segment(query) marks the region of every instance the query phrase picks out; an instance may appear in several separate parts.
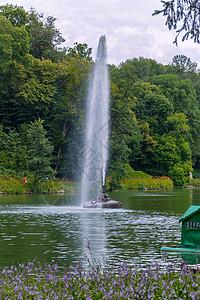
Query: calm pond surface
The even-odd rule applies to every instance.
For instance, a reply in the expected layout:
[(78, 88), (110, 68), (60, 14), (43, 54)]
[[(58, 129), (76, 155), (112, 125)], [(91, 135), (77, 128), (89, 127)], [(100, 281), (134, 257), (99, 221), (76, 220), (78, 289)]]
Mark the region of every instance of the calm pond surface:
[[(101, 259), (103, 255), (108, 261), (115, 261), (116, 264), (125, 260), (132, 265), (136, 264), (142, 266), (148, 265), (155, 261), (164, 264), (164, 260), (163, 255), (159, 249), (163, 246), (170, 246), (175, 247), (180, 244), (181, 232), (181, 224), (178, 223), (179, 219), (191, 204), (200, 204), (200, 190), (196, 189), (192, 190), (158, 191), (147, 191), (119, 192), (109, 193), (110, 199), (122, 201), (123, 209), (82, 209), (75, 206), (76, 202), (67, 195), (0, 195), (0, 266), (9, 265), (13, 263), (25, 262), (35, 258), (41, 261), (49, 261), (59, 258), (68, 266), (76, 263), (80, 260), (84, 260), (85, 255), (89, 255), (86, 245), (89, 239), (92, 247), (92, 255), (97, 259)], [(179, 255), (173, 254), (168, 255), (168, 261), (172, 261), (175, 258), (179, 260)]]

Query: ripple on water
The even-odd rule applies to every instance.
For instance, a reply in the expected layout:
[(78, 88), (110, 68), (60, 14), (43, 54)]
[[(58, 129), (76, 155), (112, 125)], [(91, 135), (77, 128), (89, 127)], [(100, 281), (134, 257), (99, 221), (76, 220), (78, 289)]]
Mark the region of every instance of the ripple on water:
[[(86, 246), (87, 241), (90, 241), (92, 248), (91, 252), (94, 258), (101, 260), (102, 254), (108, 262), (116, 261), (117, 264), (125, 259), (130, 265), (138, 264), (142, 266), (153, 263), (151, 262), (157, 259), (160, 263), (165, 264), (160, 248), (163, 246), (177, 246), (180, 242), (180, 234), (181, 228), (178, 222), (181, 215), (179, 212), (164, 209), (159, 211), (157, 203), (154, 210), (152, 202), (150, 209), (146, 209), (147, 203), (144, 209), (138, 209), (138, 203), (136, 203), (137, 209), (89, 209), (82, 209), (78, 207), (69, 206), (37, 205), (0, 205), (0, 240), (1, 244), (0, 253), (0, 259), (2, 264), (6, 264), (32, 259), (36, 257), (46, 261), (60, 257), (68, 265), (78, 262), (79, 259), (83, 260), (85, 255), (91, 256)], [(167, 198), (164, 193), (163, 197)], [(172, 256), (168, 259), (172, 260)]]

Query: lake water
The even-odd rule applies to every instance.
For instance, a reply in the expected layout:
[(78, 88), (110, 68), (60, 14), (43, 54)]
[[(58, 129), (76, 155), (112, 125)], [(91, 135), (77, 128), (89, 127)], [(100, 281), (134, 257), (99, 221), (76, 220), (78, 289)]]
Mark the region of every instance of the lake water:
[[(84, 261), (84, 257), (89, 254), (86, 244), (90, 241), (92, 248), (92, 256), (100, 261), (102, 256), (109, 261), (113, 261), (117, 264), (125, 259), (130, 264), (144, 266), (151, 264), (155, 261), (165, 265), (165, 261), (160, 250), (161, 246), (170, 246), (175, 247), (180, 245), (181, 231), (181, 224), (178, 223), (179, 219), (191, 204), (200, 204), (200, 190), (196, 189), (192, 190), (156, 191), (145, 191), (119, 192), (109, 193), (110, 199), (122, 201), (123, 209), (82, 209), (75, 206), (74, 196), (64, 195), (0, 195), (0, 265), (9, 265), (13, 263), (25, 262), (35, 258), (41, 261), (49, 261), (60, 258), (67, 266), (77, 263), (80, 260)], [(172, 261), (174, 258), (180, 260), (179, 255), (171, 254), (168, 257), (168, 261)]]

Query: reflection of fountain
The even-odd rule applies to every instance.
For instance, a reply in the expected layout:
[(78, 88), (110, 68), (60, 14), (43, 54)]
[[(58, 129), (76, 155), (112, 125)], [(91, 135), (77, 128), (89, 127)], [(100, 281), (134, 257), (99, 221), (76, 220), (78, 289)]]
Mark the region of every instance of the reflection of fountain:
[(92, 77), (90, 81), (87, 103), (86, 118), (86, 130), (83, 157), (84, 160), (83, 165), (83, 169), (81, 177), (81, 206), (88, 206), (84, 204), (88, 201), (98, 203), (98, 207), (102, 207), (105, 201), (102, 201), (102, 185), (105, 185), (107, 163), (108, 157), (109, 124), (109, 85), (107, 60), (106, 37), (101, 35), (97, 51), (97, 55)]

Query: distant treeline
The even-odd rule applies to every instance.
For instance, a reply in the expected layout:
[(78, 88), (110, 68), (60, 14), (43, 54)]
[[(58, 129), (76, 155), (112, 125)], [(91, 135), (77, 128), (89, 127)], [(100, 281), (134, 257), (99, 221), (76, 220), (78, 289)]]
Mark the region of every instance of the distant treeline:
[[(88, 82), (94, 63), (91, 56), (92, 50), (88, 45), (75, 43), (73, 48), (59, 48), (64, 40), (59, 30), (55, 26), (56, 19), (52, 16), (46, 17), (32, 9), (28, 13), (20, 6), (6, 5), (0, 7), (0, 175), (17, 174), (33, 176), (36, 182), (42, 178), (64, 177), (73, 179), (78, 171), (84, 132), (84, 119)], [(137, 171), (142, 171), (153, 176), (169, 176), (173, 181), (174, 186), (181, 187), (189, 184), (190, 172), (200, 167), (200, 76), (197, 64), (183, 55), (178, 55), (173, 58), (172, 62), (165, 66), (153, 60), (141, 57), (128, 60), (117, 66), (110, 64), (109, 69), (111, 91), (110, 96), (111, 100), (110, 145), (110, 156), (108, 169), (109, 185), (113, 188), (117, 188), (127, 174), (127, 164)]]

